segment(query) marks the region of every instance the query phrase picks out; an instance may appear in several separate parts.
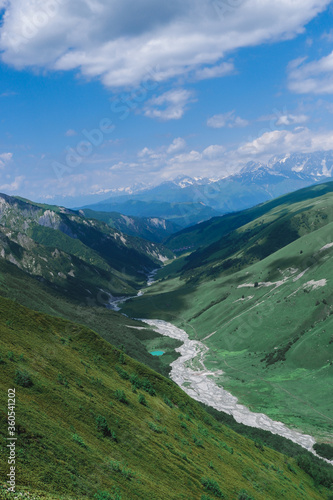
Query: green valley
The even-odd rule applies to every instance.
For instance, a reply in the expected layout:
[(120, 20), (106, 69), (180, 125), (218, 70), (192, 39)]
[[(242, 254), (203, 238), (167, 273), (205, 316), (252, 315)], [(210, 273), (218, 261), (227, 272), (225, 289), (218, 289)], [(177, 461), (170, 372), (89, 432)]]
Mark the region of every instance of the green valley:
[[(209, 498), (256, 499), (278, 498), (321, 499), (327, 497), (332, 479), (330, 469), (302, 451), (297, 459), (289, 458), (260, 443), (241, 436), (211, 416), (197, 403), (184, 394), (174, 383), (132, 359), (102, 339), (92, 331), (73, 323), (31, 311), (6, 299), (0, 298), (1, 355), (0, 359), (1, 385), (1, 405), (5, 410), (7, 390), (14, 386), (16, 390), (17, 420), (17, 494), (13, 495), (5, 491), (4, 484), (0, 486), (1, 498), (25, 498), (64, 499), (91, 498), (99, 500), (170, 499), (205, 499)], [(7, 473), (5, 440), (7, 429), (6, 415), (3, 410), (0, 427), (2, 442), (0, 467), (3, 478)], [(312, 477), (304, 471), (312, 469)]]
[[(223, 217), (198, 225), (174, 237), (180, 245), (196, 244), (201, 234), (201, 248), (188, 256), (182, 257), (159, 272), (157, 281), (144, 296), (126, 303), (123, 310), (130, 315), (163, 319), (183, 328), (192, 339), (200, 340), (210, 349), (205, 355), (205, 367), (213, 371), (223, 370), (217, 377), (219, 383), (253, 411), (261, 412), (292, 427), (312, 435), (320, 441), (332, 443), (332, 430), (333, 409), (330, 395), (333, 379), (333, 343), (332, 276), (333, 182), (297, 192), (238, 214)], [(204, 246), (204, 236), (210, 233), (209, 223), (216, 242)], [(217, 239), (219, 230), (222, 237)]]

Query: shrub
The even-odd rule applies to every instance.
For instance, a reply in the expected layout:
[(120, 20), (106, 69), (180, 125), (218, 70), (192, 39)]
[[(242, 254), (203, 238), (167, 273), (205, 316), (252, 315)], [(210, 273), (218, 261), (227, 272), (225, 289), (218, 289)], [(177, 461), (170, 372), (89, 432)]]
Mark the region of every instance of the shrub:
[(98, 491), (94, 496), (95, 499), (98, 500), (113, 500), (113, 498), (108, 492), (102, 491)]
[(152, 396), (155, 396), (156, 394), (156, 392), (148, 378), (144, 378), (142, 381), (142, 387), (144, 391), (145, 391)]
[(127, 479), (130, 480), (135, 477), (136, 474), (131, 469), (127, 469), (121, 462), (113, 460), (110, 460), (110, 466), (112, 471), (115, 472), (119, 473)]
[(116, 366), (115, 368), (121, 378), (125, 380), (129, 380), (130, 378), (130, 376), (127, 371), (126, 371), (122, 368), (120, 366)]
[(139, 394), (138, 400), (140, 404), (144, 405), (142, 406), (147, 406), (147, 402), (144, 396), (145, 395)]
[(194, 435), (193, 436), (193, 441), (196, 446), (199, 447), (203, 448), (203, 441), (199, 439)]
[(17, 370), (15, 375), (14, 382), (22, 387), (31, 387), (33, 384), (30, 374), (24, 370)]
[(314, 446), (314, 450), (321, 456), (328, 459), (329, 460), (333, 460), (333, 448), (331, 445), (322, 443), (316, 443)]
[(109, 428), (108, 424), (104, 416), (99, 415), (96, 419), (96, 429), (100, 432), (101, 432), (104, 437), (110, 437), (115, 441), (117, 441), (117, 438), (115, 432)]
[(153, 422), (149, 422), (148, 425), (150, 429), (154, 432), (158, 433), (162, 433), (162, 429), (154, 423)]
[(11, 361), (15, 361), (15, 357), (13, 352), (12, 351), (8, 351), (7, 354), (7, 358)]
[(97, 492), (94, 496), (94, 499), (99, 500), (121, 500), (121, 496), (118, 489), (114, 491), (114, 492), (112, 495), (109, 493), (105, 491), (101, 491)]
[(201, 482), (204, 487), (206, 491), (213, 493), (216, 497), (220, 498), (224, 498), (224, 496), (218, 484), (215, 480), (208, 478), (203, 478), (202, 477)]
[(75, 442), (79, 445), (84, 448), (87, 448), (87, 445), (86, 445), (81, 437), (75, 433), (76, 434), (73, 434), (72, 438), (74, 442)]
[(69, 388), (69, 383), (67, 379), (60, 373), (58, 375), (58, 380), (59, 384), (64, 385), (64, 387)]
[(241, 489), (238, 496), (238, 500), (254, 500), (253, 497), (248, 494), (246, 490), (242, 489), (242, 491)]
[(128, 404), (129, 403), (123, 390), (121, 390), (117, 389), (114, 394), (116, 399), (120, 402), (124, 404)]
[(174, 406), (172, 402), (165, 396), (163, 398), (164, 403), (171, 408), (174, 408)]
[(262, 441), (259, 439), (257, 439), (254, 444), (256, 445), (254, 446), (260, 450), (260, 451), (264, 451), (264, 447)]

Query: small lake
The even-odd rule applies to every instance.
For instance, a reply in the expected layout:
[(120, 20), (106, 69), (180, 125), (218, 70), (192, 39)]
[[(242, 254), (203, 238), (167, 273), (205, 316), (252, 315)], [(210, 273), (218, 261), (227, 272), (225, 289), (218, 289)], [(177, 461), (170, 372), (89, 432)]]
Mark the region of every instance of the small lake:
[(155, 356), (161, 356), (166, 352), (164, 351), (153, 351), (149, 353), (152, 355)]

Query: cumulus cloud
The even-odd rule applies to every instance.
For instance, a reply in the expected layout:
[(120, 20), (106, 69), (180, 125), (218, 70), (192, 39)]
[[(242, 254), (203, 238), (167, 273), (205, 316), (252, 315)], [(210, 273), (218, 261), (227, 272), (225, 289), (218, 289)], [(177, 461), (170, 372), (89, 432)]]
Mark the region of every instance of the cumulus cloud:
[(53, 70), (78, 70), (87, 77), (99, 77), (106, 86), (113, 87), (139, 84), (153, 67), (158, 81), (197, 72), (197, 78), (210, 78), (228, 73), (232, 68), (221, 63), (228, 53), (238, 48), (290, 38), (302, 32), (306, 24), (329, 4), (331, 0), (245, 0), (236, 8), (230, 8), (226, 16), (215, 8), (218, 3), (210, 0), (140, 0), (73, 0), (66, 2), (62, 0), (2, 0), (1, 4), (5, 9), (0, 34), (0, 50), (4, 61), (18, 68), (37, 67)]
[(3, 169), (8, 162), (10, 162), (13, 156), (13, 154), (9, 152), (5, 152), (7, 153), (1, 153), (0, 156), (0, 168)]
[(237, 153), (240, 157), (244, 157), (248, 160), (254, 157), (264, 160), (276, 154), (280, 154), (300, 152), (307, 153), (323, 150), (332, 150), (333, 146), (333, 131), (323, 132), (314, 132), (305, 127), (296, 127), (293, 131), (285, 130), (277, 130), (266, 132), (259, 137), (246, 143), (238, 148)]
[(175, 138), (168, 148), (167, 151), (167, 153), (171, 154), (179, 151), (184, 149), (186, 145), (186, 143), (184, 139), (179, 137), (177, 138)]
[(218, 114), (213, 116), (207, 120), (207, 126), (214, 128), (218, 128), (229, 127), (227, 128), (243, 127), (247, 126), (249, 123), (247, 120), (243, 119), (235, 114), (235, 111), (231, 111), (224, 114)]
[(278, 126), (285, 126), (305, 123), (308, 121), (309, 117), (303, 114), (296, 115), (290, 114), (285, 114), (280, 116), (279, 116), (276, 122), (277, 127)]
[(231, 74), (235, 72), (235, 68), (233, 63), (227, 62), (226, 62), (210, 67), (205, 67), (201, 69), (196, 70), (195, 73), (195, 77), (197, 80), (201, 80), (219, 77), (225, 76)]
[(0, 185), (0, 192), (17, 192), (21, 187), (25, 178), (24, 176), (18, 176), (11, 182)]
[(164, 93), (160, 96), (156, 96), (149, 100), (146, 105), (144, 111), (145, 116), (152, 118), (156, 118), (163, 121), (180, 119), (183, 115), (188, 104), (195, 101), (193, 96), (193, 92), (185, 89), (174, 89)]
[(312, 93), (313, 94), (333, 94), (333, 51), (329, 55), (315, 61), (307, 62), (304, 58), (293, 61), (289, 66), (289, 89), (297, 93), (302, 94)]

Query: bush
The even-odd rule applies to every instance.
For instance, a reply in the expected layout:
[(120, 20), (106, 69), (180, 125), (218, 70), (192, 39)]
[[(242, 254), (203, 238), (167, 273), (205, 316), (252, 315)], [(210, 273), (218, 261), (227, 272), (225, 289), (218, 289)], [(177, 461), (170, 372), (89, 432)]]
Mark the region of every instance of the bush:
[(239, 493), (238, 498), (238, 500), (254, 500), (253, 497), (248, 494), (246, 490), (242, 489)]
[(104, 437), (110, 437), (115, 441), (117, 441), (117, 438), (115, 432), (109, 428), (108, 424), (105, 418), (105, 417), (101, 416), (101, 415), (96, 418), (96, 429), (100, 432), (101, 432)]
[(218, 484), (215, 480), (208, 478), (203, 478), (202, 477), (201, 482), (204, 487), (206, 491), (213, 493), (216, 497), (220, 498), (224, 498), (224, 496)]
[(163, 398), (164, 403), (171, 408), (174, 408), (174, 406), (172, 402), (165, 396)]
[(204, 447), (203, 445), (203, 441), (199, 439), (194, 435), (193, 436), (193, 441), (196, 446), (199, 447), (203, 448)]
[(60, 373), (58, 375), (58, 383), (62, 385), (64, 385), (64, 387), (69, 388), (69, 383), (67, 379)]
[(125, 380), (129, 380), (130, 378), (130, 376), (127, 371), (126, 371), (122, 368), (120, 366), (116, 366), (115, 368), (121, 378)]
[(73, 434), (72, 438), (74, 442), (75, 442), (79, 445), (84, 448), (87, 448), (87, 446), (84, 442), (82, 438), (78, 435), (77, 434)]
[(262, 441), (259, 439), (257, 439), (254, 444), (256, 445), (254, 446), (260, 450), (260, 451), (264, 451), (264, 447)]
[(15, 357), (13, 352), (12, 351), (8, 351), (7, 356), (7, 358), (11, 361), (15, 361)]
[(27, 388), (32, 386), (33, 384), (30, 374), (24, 370), (17, 370), (15, 375), (14, 382), (22, 387), (26, 387)]
[(140, 404), (144, 405), (142, 406), (147, 406), (147, 402), (144, 396), (145, 395), (139, 394), (138, 400)]
[(109, 493), (105, 491), (100, 491), (95, 494), (94, 497), (95, 500), (121, 500), (121, 496), (118, 489), (116, 489), (112, 495)]
[(110, 460), (110, 466), (112, 471), (115, 472), (119, 473), (127, 479), (130, 480), (136, 476), (136, 473), (130, 469), (127, 469), (121, 462), (113, 460)]
[(328, 489), (333, 486), (333, 473), (331, 467), (327, 468), (325, 463), (322, 463), (322, 460), (320, 460), (305, 454), (297, 456), (296, 460), (299, 467), (314, 479), (315, 486), (322, 485)]
[(120, 389), (116, 390), (114, 394), (116, 399), (120, 402), (124, 404), (128, 404), (129, 403), (123, 390), (118, 390)]
[(322, 443), (323, 444), (316, 443), (314, 446), (314, 450), (321, 456), (328, 459), (329, 460), (333, 460), (333, 448), (331, 445)]
[(108, 492), (102, 491), (100, 491), (94, 495), (94, 498), (97, 500), (113, 500), (113, 498)]

